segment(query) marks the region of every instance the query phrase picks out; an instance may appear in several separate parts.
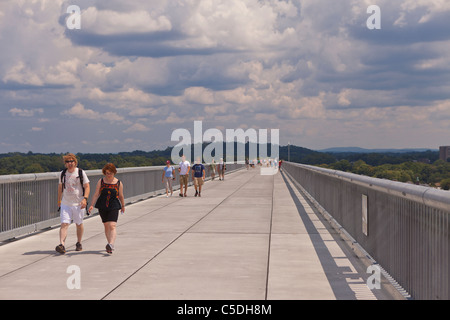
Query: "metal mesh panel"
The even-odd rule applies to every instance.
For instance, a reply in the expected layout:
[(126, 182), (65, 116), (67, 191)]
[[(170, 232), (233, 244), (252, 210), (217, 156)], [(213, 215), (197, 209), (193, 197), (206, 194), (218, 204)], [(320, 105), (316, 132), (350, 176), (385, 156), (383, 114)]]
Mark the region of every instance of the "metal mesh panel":
[[(284, 162), (283, 167), (335, 220), (400, 284), (416, 299), (449, 299), (449, 249), (450, 192), (390, 181), (292, 163)], [(368, 235), (363, 234), (362, 223), (362, 195), (366, 195), (368, 200)]]
[[(26, 234), (57, 224), (59, 216), (57, 202), (57, 191), (60, 173), (42, 173), (40, 174), (32, 174), (0, 176), (0, 241)], [(144, 199), (165, 192), (165, 187), (162, 181), (163, 166), (154, 166), (156, 167), (119, 168), (116, 176), (124, 183), (124, 199), (128, 203)], [(85, 170), (90, 182), (90, 199), (93, 196), (97, 182), (103, 177), (101, 170)], [(242, 168), (243, 164), (229, 163), (227, 167), (226, 174)], [(209, 166), (205, 166), (207, 178), (211, 176)], [(178, 188), (179, 184), (178, 178), (173, 186)]]

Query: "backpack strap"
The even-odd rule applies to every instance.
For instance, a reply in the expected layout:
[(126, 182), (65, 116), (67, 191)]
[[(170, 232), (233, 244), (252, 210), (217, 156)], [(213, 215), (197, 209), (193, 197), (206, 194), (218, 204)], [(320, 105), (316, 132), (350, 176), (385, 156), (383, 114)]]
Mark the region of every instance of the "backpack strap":
[(78, 169), (79, 180), (82, 188), (83, 194), (83, 198), (84, 196), (85, 190), (83, 180), (83, 170), (79, 168)]
[(61, 173), (60, 179), (62, 184), (63, 189), (65, 189), (65, 176), (67, 169), (66, 167)]
[[(83, 196), (84, 196), (85, 190), (83, 180), (83, 170), (79, 168), (78, 169), (78, 173), (79, 179), (83, 192)], [(65, 168), (61, 173), (61, 177), (60, 177), (63, 188), (64, 190), (65, 188), (65, 177), (67, 170), (67, 168)]]

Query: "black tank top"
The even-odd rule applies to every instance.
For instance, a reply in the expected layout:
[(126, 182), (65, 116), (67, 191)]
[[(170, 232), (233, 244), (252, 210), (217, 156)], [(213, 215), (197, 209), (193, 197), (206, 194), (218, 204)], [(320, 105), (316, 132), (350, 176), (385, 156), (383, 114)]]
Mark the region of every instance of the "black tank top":
[(109, 184), (105, 183), (102, 178), (101, 182), (100, 195), (95, 205), (96, 208), (106, 210), (116, 210), (121, 209), (121, 205), (119, 199), (119, 192), (120, 180), (115, 184)]

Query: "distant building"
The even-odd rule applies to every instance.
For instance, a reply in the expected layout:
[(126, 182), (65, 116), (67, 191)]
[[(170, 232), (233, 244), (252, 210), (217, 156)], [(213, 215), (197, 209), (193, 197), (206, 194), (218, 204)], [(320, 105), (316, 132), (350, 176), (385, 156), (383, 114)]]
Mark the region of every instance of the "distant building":
[(450, 158), (450, 146), (440, 146), (439, 149), (439, 159), (440, 159), (444, 161), (448, 161), (446, 160)]

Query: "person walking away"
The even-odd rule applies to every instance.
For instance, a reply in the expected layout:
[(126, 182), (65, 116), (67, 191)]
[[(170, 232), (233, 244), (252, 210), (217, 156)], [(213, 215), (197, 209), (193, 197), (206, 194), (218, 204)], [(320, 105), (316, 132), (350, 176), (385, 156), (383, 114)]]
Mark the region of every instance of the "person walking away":
[(117, 170), (114, 164), (110, 163), (107, 163), (102, 170), (104, 177), (98, 181), (94, 195), (92, 200), (92, 204), (89, 209), (90, 213), (93, 209), (94, 205), (99, 211), (100, 216), (104, 225), (104, 229), (107, 242), (106, 249), (107, 253), (112, 254), (114, 248), (117, 232), (117, 224), (119, 212), (125, 213), (125, 205), (123, 193), (123, 189), (124, 187), (120, 180), (115, 177)]
[(196, 162), (192, 168), (193, 176), (195, 191), (195, 197), (199, 196), (200, 198), (203, 184), (206, 176), (206, 173), (204, 165), (200, 163), (202, 162), (198, 158)]
[(54, 249), (63, 255), (66, 252), (65, 243), (67, 236), (68, 228), (72, 221), (76, 223), (76, 232), (77, 236), (76, 251), (82, 251), (82, 238), (84, 231), (83, 220), (88, 201), (90, 190), (89, 180), (85, 172), (81, 169), (77, 168), (77, 159), (75, 155), (71, 153), (69, 153), (63, 157), (65, 165), (65, 169), (59, 174), (58, 194), (57, 198), (61, 221), (60, 231), (59, 232), (60, 244)]
[(163, 170), (164, 171), (162, 175), (162, 181), (165, 185), (166, 189), (166, 197), (168, 197), (168, 193), (170, 189), (170, 196), (174, 195), (173, 194), (172, 181), (175, 180), (175, 170), (173, 166), (171, 166), (171, 164), (169, 160), (167, 160), (166, 163), (166, 165)]
[[(190, 165), (189, 161), (186, 160), (184, 155), (183, 154), (182, 159), (182, 160), (179, 165), (180, 184), (180, 192), (179, 196), (182, 197), (187, 197), (188, 177), (189, 177)], [(183, 185), (184, 187), (184, 195), (183, 192)]]

